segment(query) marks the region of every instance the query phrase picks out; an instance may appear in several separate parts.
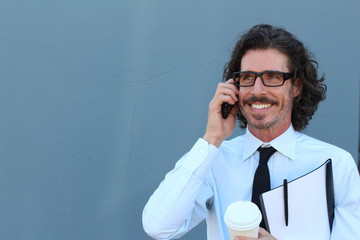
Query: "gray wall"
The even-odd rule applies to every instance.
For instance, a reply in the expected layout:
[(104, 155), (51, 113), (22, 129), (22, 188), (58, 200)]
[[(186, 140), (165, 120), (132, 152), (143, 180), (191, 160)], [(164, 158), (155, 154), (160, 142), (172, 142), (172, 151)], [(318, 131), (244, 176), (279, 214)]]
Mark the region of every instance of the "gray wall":
[[(333, 1), (329, 0), (315, 1), (225, 1), (174, 1), (56, 0), (52, 1), (40, 0), (0, 0), (0, 238), (9, 240), (112, 239), (149, 239), (142, 230), (141, 213), (144, 205), (165, 174), (204, 132), (207, 114), (207, 106), (222, 75), (223, 67), (239, 34), (258, 22), (284, 26), (300, 38), (313, 50), (320, 64), (320, 72), (327, 74), (328, 98), (321, 106), (307, 130), (308, 134), (344, 148), (358, 158), (359, 94), (359, 61), (360, 49), (359, 18), (360, 2), (355, 0)], [(205, 239), (205, 224), (201, 225), (183, 239)]]

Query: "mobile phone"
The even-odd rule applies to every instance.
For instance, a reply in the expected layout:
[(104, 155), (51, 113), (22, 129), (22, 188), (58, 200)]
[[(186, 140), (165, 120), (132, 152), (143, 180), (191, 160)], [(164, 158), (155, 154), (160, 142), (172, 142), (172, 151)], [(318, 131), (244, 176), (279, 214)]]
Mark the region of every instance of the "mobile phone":
[(227, 103), (223, 103), (221, 107), (221, 110), (223, 119), (227, 119), (227, 118), (229, 115), (233, 106), (234, 105), (231, 105)]
[[(233, 106), (234, 105), (232, 105), (228, 103), (224, 102), (221, 107), (221, 110), (223, 119), (227, 119), (227, 118), (229, 115)], [(237, 87), (238, 89), (240, 88), (238, 87)]]

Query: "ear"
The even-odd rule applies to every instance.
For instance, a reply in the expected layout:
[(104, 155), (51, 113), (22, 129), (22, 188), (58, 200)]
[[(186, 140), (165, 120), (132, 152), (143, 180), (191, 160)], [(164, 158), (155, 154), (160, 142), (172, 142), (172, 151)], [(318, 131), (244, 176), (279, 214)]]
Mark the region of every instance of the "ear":
[(292, 87), (293, 85), (293, 93), (294, 97), (296, 97), (300, 95), (302, 90), (302, 83), (300, 79), (301, 78), (296, 78), (294, 81)]

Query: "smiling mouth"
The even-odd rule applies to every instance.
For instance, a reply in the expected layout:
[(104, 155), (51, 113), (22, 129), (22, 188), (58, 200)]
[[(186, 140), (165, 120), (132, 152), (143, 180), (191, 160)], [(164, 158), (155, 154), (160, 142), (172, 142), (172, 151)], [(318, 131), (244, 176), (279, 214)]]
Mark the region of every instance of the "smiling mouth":
[(263, 109), (268, 108), (273, 104), (251, 104), (251, 107), (255, 109)]

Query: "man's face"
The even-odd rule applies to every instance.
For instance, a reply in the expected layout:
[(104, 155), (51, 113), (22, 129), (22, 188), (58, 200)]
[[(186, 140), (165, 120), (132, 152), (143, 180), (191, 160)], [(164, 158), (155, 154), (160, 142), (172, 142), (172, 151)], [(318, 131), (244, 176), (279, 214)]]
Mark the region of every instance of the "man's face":
[[(257, 78), (254, 85), (250, 87), (240, 87), (239, 92), (239, 103), (241, 111), (247, 120), (249, 127), (251, 131), (271, 130), (271, 132), (283, 132), (291, 125), (291, 115), (293, 103), (293, 99), (300, 93), (291, 80), (286, 80), (283, 86), (273, 87), (264, 86), (260, 78)], [(249, 50), (243, 57), (241, 61), (241, 71), (246, 71), (261, 72), (269, 70), (274, 70), (284, 72), (289, 72), (288, 65), (288, 57), (277, 50), (273, 49), (267, 49), (265, 50)]]

